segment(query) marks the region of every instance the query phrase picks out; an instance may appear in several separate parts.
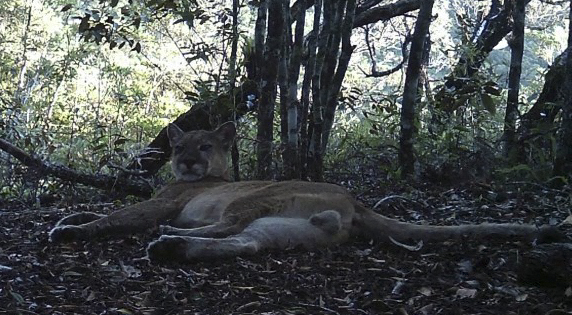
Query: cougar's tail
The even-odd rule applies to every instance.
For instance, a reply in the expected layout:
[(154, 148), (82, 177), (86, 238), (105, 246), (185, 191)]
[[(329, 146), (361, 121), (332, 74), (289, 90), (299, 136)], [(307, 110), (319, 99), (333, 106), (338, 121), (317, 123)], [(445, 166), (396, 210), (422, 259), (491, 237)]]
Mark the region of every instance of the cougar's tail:
[(356, 205), (356, 214), (353, 224), (353, 233), (368, 238), (383, 242), (390, 242), (390, 237), (399, 242), (404, 242), (412, 240), (435, 241), (442, 241), (464, 237), (481, 239), (490, 237), (491, 238), (509, 239), (512, 238), (530, 241), (541, 237), (543, 242), (551, 242), (559, 240), (561, 235), (557, 228), (549, 226), (538, 228), (536, 226), (524, 224), (494, 224), (490, 223), (450, 226), (423, 225), (404, 222), (386, 217), (360, 205)]

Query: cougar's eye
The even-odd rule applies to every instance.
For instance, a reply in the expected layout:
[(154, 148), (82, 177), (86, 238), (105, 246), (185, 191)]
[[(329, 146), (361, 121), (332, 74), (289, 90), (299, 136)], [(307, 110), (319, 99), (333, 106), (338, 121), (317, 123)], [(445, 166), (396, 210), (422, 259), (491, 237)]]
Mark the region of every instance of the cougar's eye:
[(175, 153), (181, 153), (183, 150), (183, 146), (181, 145), (175, 145), (174, 150)]
[(212, 147), (212, 145), (210, 144), (202, 144), (204, 145), (200, 145), (199, 150), (202, 151), (207, 151), (211, 149)]

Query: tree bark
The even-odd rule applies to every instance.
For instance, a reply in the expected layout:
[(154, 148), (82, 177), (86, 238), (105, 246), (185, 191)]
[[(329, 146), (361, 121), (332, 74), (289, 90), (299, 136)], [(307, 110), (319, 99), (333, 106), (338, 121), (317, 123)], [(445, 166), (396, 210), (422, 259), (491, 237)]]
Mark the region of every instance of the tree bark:
[[(568, 53), (567, 56), (565, 66), (565, 82), (564, 84), (566, 93), (562, 108), (562, 115), (561, 126), (558, 139), (557, 146), (556, 156), (553, 169), (553, 173), (557, 176), (568, 177), (572, 174), (572, 53)], [(569, 24), (568, 51), (572, 46), (572, 22)], [(569, 17), (572, 21), (572, 0), (571, 3)], [(565, 183), (565, 180), (560, 181)]]
[(557, 57), (545, 75), (543, 88), (538, 98), (532, 107), (526, 113), (522, 115), (520, 124), (517, 131), (518, 137), (516, 146), (517, 154), (520, 163), (526, 163), (534, 159), (533, 154), (533, 147), (542, 152), (544, 161), (551, 157), (552, 151), (551, 139), (555, 134), (556, 127), (554, 122), (565, 101), (566, 88), (564, 82), (566, 82), (566, 63), (572, 49), (570, 46)]
[(272, 155), (273, 133), (273, 125), (278, 67), (282, 42), (284, 19), (282, 12), (282, 0), (269, 0), (268, 7), (267, 35), (264, 56), (264, 66), (261, 70), (261, 80), (262, 78), (258, 115), (257, 146), (257, 178), (262, 179), (270, 179), (272, 176)]
[(310, 159), (311, 153), (310, 146), (313, 130), (313, 115), (309, 115), (310, 105), (310, 94), (313, 93), (313, 87), (314, 77), (316, 73), (317, 51), (317, 43), (320, 32), (320, 21), (322, 5), (321, 0), (317, 0), (315, 3), (315, 7), (313, 21), (313, 27), (312, 31), (308, 36), (308, 45), (304, 76), (302, 87), (300, 125), (300, 133), (302, 137), (301, 142), (300, 165), (301, 168), (300, 173), (301, 178), (306, 179), (309, 175), (308, 165), (311, 161)]
[(264, 60), (264, 51), (266, 35), (267, 12), (268, 2), (267, 0), (261, 0), (258, 9), (257, 14), (257, 18), (255, 23), (254, 46), (255, 53), (255, 57), (253, 62), (255, 63), (254, 72), (250, 74), (254, 79), (261, 80), (262, 66), (261, 62)]
[[(326, 106), (324, 113), (324, 128), (322, 138), (322, 154), (325, 154), (331, 130), (333, 126), (336, 110), (338, 106), (338, 98), (351, 56), (355, 48), (351, 43), (352, 26), (355, 18), (356, 0), (347, 0), (344, 19), (339, 22), (342, 26), (341, 33), (341, 53), (339, 54), (337, 68), (331, 80)], [(339, 16), (343, 16), (341, 12)]]
[[(238, 47), (239, 35), (238, 31), (239, 13), (239, 0), (233, 0), (232, 23), (232, 34), (231, 53), (229, 59), (229, 84), (231, 95), (235, 95), (237, 68), (236, 70)], [(235, 182), (240, 180), (239, 153), (236, 141), (234, 141), (231, 150), (231, 156), (233, 173)], [(233, 99), (232, 109), (236, 109), (237, 105), (238, 104), (234, 103), (235, 99)]]
[[(512, 38), (509, 43), (511, 50), (511, 58), (508, 82), (508, 92), (505, 116), (503, 137), (505, 146), (504, 149), (504, 156), (512, 160), (515, 156), (516, 128), (516, 123), (519, 112), (518, 106), (519, 102), (519, 91), (522, 67), (524, 44), (525, 12), (526, 0), (514, 0), (514, 6), (512, 8), (513, 25), (512, 32)], [(512, 2), (513, 0), (507, 0), (507, 2)]]
[(428, 33), (432, 15), (432, 11), (434, 0), (426, 0), (422, 2), (416, 23), (411, 46), (411, 50), (406, 73), (400, 123), (401, 128), (400, 137), (399, 160), (402, 178), (406, 178), (410, 176), (414, 173), (415, 156), (413, 145), (416, 131), (415, 115), (415, 107), (417, 99), (417, 91), (423, 57), (424, 45)]
[(329, 31), (332, 21), (331, 4), (322, 2), (321, 0), (315, 0), (315, 14), (321, 13), (323, 17), (323, 22), (319, 32), (317, 34), (317, 47), (316, 60), (312, 80), (312, 98), (313, 102), (311, 110), (311, 124), (308, 132), (310, 139), (308, 151), (308, 176), (312, 179), (318, 181), (322, 180), (323, 172), (322, 168), (323, 160), (321, 149), (322, 132), (323, 128), (323, 104), (321, 96), (321, 92), (324, 87), (322, 85), (322, 77), (328, 41)]
[[(300, 103), (298, 99), (298, 81), (302, 61), (304, 36), (304, 31), (306, 11), (301, 9), (295, 17), (296, 21), (296, 25), (294, 35), (294, 41), (292, 46), (290, 63), (288, 69), (288, 101), (286, 109), (287, 113), (286, 130), (287, 133), (283, 157), (285, 168), (285, 175), (286, 179), (300, 179), (300, 166), (299, 127), (300, 123), (298, 119)], [(301, 2), (305, 5), (305, 0)]]
[(280, 139), (280, 147), (283, 169), (280, 178), (285, 178), (290, 166), (288, 147), (288, 109), (290, 105), (289, 82), (289, 68), (292, 61), (292, 38), (291, 21), (289, 1), (282, 1), (282, 10), (284, 18), (284, 25), (282, 37), (281, 55), (279, 63), (278, 80), (280, 95), (280, 131), (279, 135)]
[(308, 164), (308, 174), (311, 179), (319, 181), (323, 180), (323, 159), (337, 108), (339, 92), (354, 48), (350, 41), (352, 28), (355, 16), (356, 4), (354, 0), (340, 0), (323, 3), (323, 26), (318, 38), (318, 50), (312, 85), (313, 96), (312, 119), (310, 143), (307, 160)]

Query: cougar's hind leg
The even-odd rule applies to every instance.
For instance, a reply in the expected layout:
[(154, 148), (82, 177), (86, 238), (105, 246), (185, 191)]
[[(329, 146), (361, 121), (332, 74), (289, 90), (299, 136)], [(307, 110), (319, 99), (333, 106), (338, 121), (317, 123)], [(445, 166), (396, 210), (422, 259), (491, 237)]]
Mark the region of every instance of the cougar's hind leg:
[(65, 225), (79, 225), (94, 221), (102, 218), (106, 216), (106, 215), (96, 213), (92, 212), (80, 212), (82, 213), (77, 213), (69, 215), (61, 219), (56, 225), (56, 226)]
[(157, 228), (160, 224), (175, 216), (179, 210), (178, 206), (174, 201), (161, 199), (153, 199), (139, 203), (120, 209), (96, 220), (78, 225), (60, 225), (51, 230), (50, 235), (50, 240), (54, 243), (78, 240), (85, 240), (103, 236), (127, 234), (145, 231), (153, 228)]
[(212, 226), (206, 226), (202, 228), (186, 230), (202, 233), (196, 233), (192, 236), (184, 236), (164, 235), (149, 245), (147, 251), (149, 259), (153, 261), (194, 261), (254, 254), (261, 250), (280, 249), (286, 249), (299, 246), (309, 249), (344, 242), (347, 233), (341, 229), (339, 213), (333, 211), (325, 211), (309, 219), (299, 218), (267, 217), (258, 219), (254, 221), (238, 234), (229, 236), (225, 238), (197, 237), (197, 235), (208, 236), (217, 234), (220, 227)]
[(200, 261), (254, 254), (260, 250), (260, 245), (256, 239), (249, 237), (239, 237), (235, 236), (222, 239), (184, 236), (162, 235), (158, 240), (151, 242), (147, 248), (147, 254), (150, 260), (156, 262), (191, 261)]
[(230, 236), (239, 233), (243, 230), (243, 227), (235, 224), (234, 225), (230, 225), (222, 223), (215, 223), (217, 224), (208, 225), (200, 227), (194, 228), (177, 228), (172, 226), (164, 225), (160, 226), (160, 233), (164, 235), (190, 236), (195, 237), (222, 238)]

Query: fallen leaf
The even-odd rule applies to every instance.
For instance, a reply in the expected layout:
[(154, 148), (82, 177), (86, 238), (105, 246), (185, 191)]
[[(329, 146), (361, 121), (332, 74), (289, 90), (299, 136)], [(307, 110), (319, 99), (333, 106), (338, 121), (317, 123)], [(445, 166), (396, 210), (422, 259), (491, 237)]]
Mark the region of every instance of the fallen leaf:
[(572, 215), (570, 215), (560, 224), (563, 225), (572, 225)]
[(528, 294), (524, 293), (524, 294), (517, 295), (516, 297), (516, 301), (521, 302), (525, 301), (528, 297)]
[(461, 298), (473, 298), (476, 296), (477, 290), (475, 289), (471, 289), (461, 288), (457, 290), (455, 296)]
[(431, 296), (433, 292), (433, 290), (431, 288), (427, 287), (422, 287), (417, 291), (421, 294), (425, 296)]

